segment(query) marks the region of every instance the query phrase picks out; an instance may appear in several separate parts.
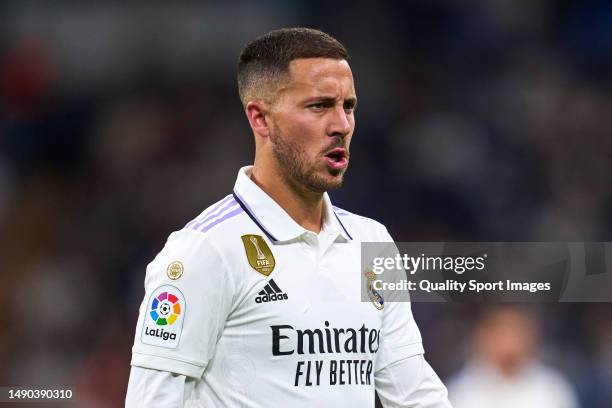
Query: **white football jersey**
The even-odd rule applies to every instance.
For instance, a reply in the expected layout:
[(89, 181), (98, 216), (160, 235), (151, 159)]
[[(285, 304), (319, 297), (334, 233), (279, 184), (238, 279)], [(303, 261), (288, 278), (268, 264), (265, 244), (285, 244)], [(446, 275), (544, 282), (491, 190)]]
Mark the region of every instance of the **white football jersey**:
[(199, 379), (185, 406), (191, 407), (348, 406), (353, 408), (374, 406), (374, 380), (377, 371), (397, 361), (423, 353), (421, 337), (412, 315), (409, 302), (361, 301), (361, 242), (388, 242), (392, 239), (382, 224), (332, 206), (328, 196), (324, 196), (324, 226), (318, 235), (301, 227), (273, 200), (250, 179), (250, 166), (240, 170), (233, 193), (207, 209), (182, 229), (171, 234), (164, 248), (147, 267), (145, 286), (146, 294), (140, 308), (131, 365), (180, 374)]

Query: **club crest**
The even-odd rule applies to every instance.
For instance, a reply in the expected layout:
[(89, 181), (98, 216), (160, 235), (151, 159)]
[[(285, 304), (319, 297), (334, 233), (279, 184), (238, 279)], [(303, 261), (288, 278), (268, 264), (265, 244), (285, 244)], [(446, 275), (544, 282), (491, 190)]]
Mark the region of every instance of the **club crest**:
[(384, 307), (384, 299), (382, 295), (374, 287), (374, 282), (376, 279), (376, 274), (370, 270), (367, 270), (364, 274), (366, 287), (369, 298), (374, 306), (379, 310), (382, 310)]

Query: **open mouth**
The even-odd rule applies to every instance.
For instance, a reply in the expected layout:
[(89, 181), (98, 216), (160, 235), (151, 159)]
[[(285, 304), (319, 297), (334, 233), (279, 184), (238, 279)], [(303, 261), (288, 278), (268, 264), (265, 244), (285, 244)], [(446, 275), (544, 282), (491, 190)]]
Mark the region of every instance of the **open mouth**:
[(327, 162), (328, 166), (334, 169), (343, 169), (347, 167), (348, 163), (348, 154), (345, 148), (334, 148), (324, 156), (326, 162)]

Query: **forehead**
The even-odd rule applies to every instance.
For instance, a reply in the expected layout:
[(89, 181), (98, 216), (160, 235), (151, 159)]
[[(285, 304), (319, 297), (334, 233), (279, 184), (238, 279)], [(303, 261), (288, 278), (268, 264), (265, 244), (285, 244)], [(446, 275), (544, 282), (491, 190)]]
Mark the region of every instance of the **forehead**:
[(350, 96), (354, 96), (355, 92), (352, 73), (349, 65), (346, 60), (341, 60), (325, 58), (308, 58), (304, 59), (297, 59), (290, 62), (289, 69), (291, 77), (291, 82), (287, 87), (288, 90), (308, 92), (322, 92), (339, 94), (345, 97)]

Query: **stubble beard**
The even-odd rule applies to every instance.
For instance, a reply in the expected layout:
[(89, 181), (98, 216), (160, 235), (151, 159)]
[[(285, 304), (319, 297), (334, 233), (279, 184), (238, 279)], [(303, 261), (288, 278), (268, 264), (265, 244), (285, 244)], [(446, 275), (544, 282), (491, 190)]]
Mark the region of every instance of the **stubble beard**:
[(325, 170), (332, 177), (326, 178), (317, 174), (317, 162), (313, 163), (307, 163), (307, 155), (302, 145), (283, 136), (278, 127), (270, 136), (273, 154), (280, 167), (281, 175), (289, 184), (296, 184), (309, 191), (317, 193), (322, 193), (339, 188), (343, 182), (344, 170), (335, 170), (327, 168)]

